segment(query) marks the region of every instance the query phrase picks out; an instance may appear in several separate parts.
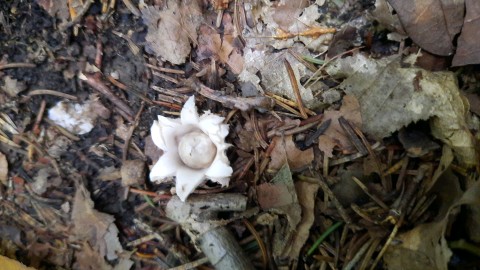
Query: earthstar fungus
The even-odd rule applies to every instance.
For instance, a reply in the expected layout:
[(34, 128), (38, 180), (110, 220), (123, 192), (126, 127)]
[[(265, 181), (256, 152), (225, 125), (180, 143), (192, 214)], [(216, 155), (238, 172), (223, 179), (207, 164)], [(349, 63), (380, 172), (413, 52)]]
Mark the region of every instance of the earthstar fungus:
[(207, 179), (209, 179), (224, 186), (228, 185), (232, 170), (225, 152), (230, 145), (225, 142), (225, 138), (228, 134), (229, 129), (227, 124), (223, 124), (224, 118), (206, 111), (200, 116), (197, 111), (194, 96), (191, 96), (184, 105), (181, 111), (180, 118), (173, 119), (158, 115), (158, 121), (154, 121), (151, 128), (151, 133), (154, 144), (165, 152), (156, 163), (150, 173), (150, 180), (159, 183), (163, 182), (175, 176), (176, 180), (176, 190), (177, 194), (182, 201), (186, 200), (190, 193)]

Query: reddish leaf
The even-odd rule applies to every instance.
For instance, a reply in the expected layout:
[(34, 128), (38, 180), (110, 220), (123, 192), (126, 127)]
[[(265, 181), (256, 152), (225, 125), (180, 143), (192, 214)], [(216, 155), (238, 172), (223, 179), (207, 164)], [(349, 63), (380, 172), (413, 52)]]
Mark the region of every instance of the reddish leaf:
[(456, 34), (458, 34), (462, 28), (464, 12), (465, 9), (463, 0), (424, 0), (420, 1), (412, 0), (388, 0), (396, 11), (405, 30), (414, 42), (424, 49), (432, 53), (440, 55), (448, 55), (452, 54), (454, 48), (452, 42)]
[(466, 0), (466, 14), (463, 27), (462, 32), (458, 39), (458, 48), (452, 64), (454, 66), (459, 66), (471, 64), (476, 64), (480, 63), (480, 48), (478, 45), (478, 38), (480, 35), (480, 1), (476, 0)]

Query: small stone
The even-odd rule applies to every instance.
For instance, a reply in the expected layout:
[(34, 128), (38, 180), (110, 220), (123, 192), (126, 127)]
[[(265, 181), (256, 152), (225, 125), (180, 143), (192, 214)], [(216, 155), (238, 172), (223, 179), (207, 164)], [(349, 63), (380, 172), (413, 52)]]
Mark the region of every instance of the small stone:
[(121, 177), (122, 185), (124, 186), (139, 185), (144, 184), (145, 180), (145, 165), (144, 161), (140, 160), (128, 160), (123, 163), (121, 170)]

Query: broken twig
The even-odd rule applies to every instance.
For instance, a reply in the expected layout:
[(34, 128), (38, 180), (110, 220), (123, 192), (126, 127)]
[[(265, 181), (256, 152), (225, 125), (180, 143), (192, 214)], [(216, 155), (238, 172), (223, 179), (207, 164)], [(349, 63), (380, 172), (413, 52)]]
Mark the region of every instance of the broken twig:
[(185, 84), (200, 94), (208, 98), (216, 101), (221, 103), (225, 106), (231, 108), (236, 108), (242, 111), (247, 111), (253, 109), (253, 108), (265, 110), (270, 110), (274, 107), (274, 102), (270, 98), (264, 97), (253, 97), (251, 98), (235, 97), (221, 94), (221, 93), (210, 88), (201, 83), (198, 79), (193, 77), (185, 81)]

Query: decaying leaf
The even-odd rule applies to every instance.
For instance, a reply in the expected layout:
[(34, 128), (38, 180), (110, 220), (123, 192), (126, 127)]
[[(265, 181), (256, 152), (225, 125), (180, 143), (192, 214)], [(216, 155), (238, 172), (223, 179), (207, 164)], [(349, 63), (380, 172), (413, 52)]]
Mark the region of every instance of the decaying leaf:
[(199, 2), (196, 0), (179, 1), (173, 0), (168, 0), (164, 10), (160, 10), (156, 7), (152, 6), (148, 6), (142, 9), (142, 19), (149, 29), (146, 38), (146, 47), (156, 55), (161, 57), (173, 64), (180, 64), (184, 63), (191, 50), (190, 41), (196, 42), (197, 38), (197, 28), (200, 23), (202, 13)]
[(277, 219), (275, 222), (275, 231), (273, 243), (273, 254), (275, 258), (280, 258), (285, 255), (284, 251), (292, 242), (296, 233), (295, 229), (296, 229), (301, 220), (301, 213), (302, 209), (299, 203), (294, 183), (293, 184), (292, 174), (287, 164), (285, 164), (277, 173), (270, 183), (266, 183), (256, 187), (258, 202), (261, 208), (277, 215), (285, 215), (289, 224), (281, 223)]
[(198, 43), (197, 54), (200, 60), (211, 58), (218, 60), (222, 63), (229, 65), (230, 69), (236, 74), (238, 74), (242, 71), (243, 67), (243, 59), (239, 53), (235, 51), (231, 43), (228, 42), (225, 36), (222, 38), (220, 34), (214, 29), (209, 26), (201, 25), (199, 30), (199, 34)]
[(304, 151), (302, 151), (296, 147), (292, 135), (284, 137), (274, 137), (271, 143), (275, 143), (275, 146), (271, 153), (271, 160), (268, 167), (269, 170), (278, 171), (287, 161), (289, 166), (293, 171), (303, 169), (310, 165), (314, 159), (314, 155), (313, 148), (309, 148)]
[(290, 226), (290, 230), (292, 230), (297, 226), (300, 221), (301, 217), (300, 213), (301, 211), (291, 173), (288, 164), (285, 164), (277, 173), (270, 184), (268, 183), (257, 186), (257, 196), (260, 207), (263, 209), (282, 214), (286, 214)]
[(303, 181), (299, 181), (295, 183), (295, 186), (298, 198), (302, 211), (302, 218), (296, 229), (296, 234), (293, 235), (293, 240), (291, 241), (291, 245), (287, 246), (284, 252), (284, 257), (288, 258), (289, 261), (297, 261), (301, 250), (309, 236), (310, 229), (314, 222), (315, 218), (314, 210), (315, 206), (315, 200), (319, 185), (314, 183), (310, 183)]
[(121, 173), (122, 185), (125, 186), (136, 185), (140, 185), (144, 183), (145, 181), (145, 177), (146, 173), (145, 168), (145, 162), (142, 160), (125, 160), (122, 165), (121, 169)]
[(114, 222), (114, 217), (110, 215), (100, 212), (94, 209), (94, 203), (90, 198), (90, 194), (82, 184), (78, 184), (74, 200), (72, 212), (72, 220), (74, 224), (71, 237), (75, 240), (80, 241), (87, 241), (94, 251), (99, 254), (103, 258), (105, 255), (108, 260), (113, 260), (118, 258), (117, 253), (122, 252), (123, 250), (118, 238), (118, 230)]
[(7, 186), (8, 174), (8, 163), (6, 157), (3, 153), (0, 152), (0, 183), (1, 183), (6, 186)]
[(465, 0), (466, 9), (466, 13), (463, 26), (462, 31), (458, 39), (458, 47), (455, 55), (452, 62), (452, 66), (459, 66), (471, 64), (476, 64), (480, 63), (480, 49), (478, 45), (478, 38), (480, 35), (480, 1), (474, 0)]
[(341, 117), (343, 117), (359, 128), (363, 127), (362, 126), (362, 116), (360, 112), (360, 107), (358, 101), (355, 97), (350, 95), (346, 95), (343, 99), (342, 107), (338, 111), (332, 110), (325, 111), (323, 120), (331, 120), (331, 123), (327, 130), (319, 138), (319, 149), (323, 151), (327, 157), (334, 157), (332, 152), (335, 146), (337, 146), (343, 150), (351, 148), (351, 143), (341, 126), (338, 120)]
[(327, 68), (327, 72), (336, 77), (348, 77), (336, 88), (344, 90), (347, 94), (354, 95), (359, 101), (363, 123), (362, 128), (364, 132), (378, 138), (387, 137), (393, 132), (413, 122), (430, 119), (430, 124), (433, 136), (442, 141), (451, 147), (460, 163), (466, 166), (474, 166), (477, 162), (473, 138), (467, 126), (465, 118), (469, 106), (467, 101), (462, 96), (458, 88), (455, 76), (452, 72), (431, 72), (417, 68), (403, 68), (397, 56), (389, 57), (377, 60), (370, 59), (361, 54), (338, 60)]
[(17, 80), (12, 78), (12, 77), (7, 75), (3, 78), (4, 84), (0, 88), (2, 90), (6, 93), (11, 97), (15, 97), (18, 94), (26, 89), (28, 87), (22, 82)]
[[(304, 64), (295, 59), (291, 54), (284, 52), (272, 53), (267, 50), (261, 50), (245, 48), (244, 53), (245, 64), (243, 70), (239, 75), (239, 81), (253, 84), (259, 92), (264, 92), (264, 88), (268, 92), (287, 97), (292, 100), (296, 99), (284, 64), (285, 58), (290, 64), (294, 72), (302, 99), (305, 106), (311, 108), (314, 106), (315, 102), (311, 88), (306, 88), (301, 84), (300, 79), (305, 76), (311, 76), (312, 72), (307, 69)], [(295, 46), (290, 49), (299, 54), (309, 54), (305, 48), (300, 46)], [(262, 77), (261, 81), (259, 75)]]
[[(243, 34), (247, 41), (247, 47), (254, 48), (267, 44), (276, 49), (290, 48), (298, 41), (302, 42), (304, 47), (317, 52), (324, 52), (328, 48), (327, 43), (331, 40), (333, 35), (329, 32), (322, 34), (318, 30), (326, 29), (326, 27), (317, 22), (321, 15), (318, 4), (313, 4), (304, 8), (300, 8), (305, 5), (304, 1), (284, 1), (285, 5), (281, 5), (277, 7), (271, 4), (260, 9), (257, 15), (261, 19), (256, 23), (258, 24), (254, 31), (249, 31)], [(287, 16), (284, 12), (288, 10), (295, 12), (286, 20), (281, 18)]]
[(432, 53), (440, 55), (448, 55), (452, 54), (454, 49), (453, 42), (455, 35), (459, 33), (462, 28), (464, 12), (465, 11), (464, 0), (425, 0), (421, 1), (409, 0), (389, 0), (389, 3), (393, 6), (399, 17), (404, 29), (414, 42), (424, 49)]

